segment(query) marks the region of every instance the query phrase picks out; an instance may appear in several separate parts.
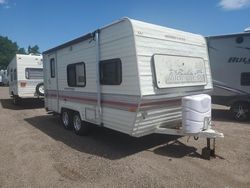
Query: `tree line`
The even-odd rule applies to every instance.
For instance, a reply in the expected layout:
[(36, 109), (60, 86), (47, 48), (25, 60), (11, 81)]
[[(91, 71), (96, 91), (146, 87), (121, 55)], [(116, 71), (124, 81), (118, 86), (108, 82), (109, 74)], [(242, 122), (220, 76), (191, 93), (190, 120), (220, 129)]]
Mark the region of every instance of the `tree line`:
[(29, 44), (27, 51), (25, 48), (21, 47), (18, 46), (16, 42), (14, 42), (7, 37), (1, 36), (0, 37), (0, 70), (2, 69), (6, 69), (10, 61), (11, 61), (15, 54), (29, 54), (31, 53), (36, 54), (40, 54), (39, 47), (38, 45), (30, 46)]

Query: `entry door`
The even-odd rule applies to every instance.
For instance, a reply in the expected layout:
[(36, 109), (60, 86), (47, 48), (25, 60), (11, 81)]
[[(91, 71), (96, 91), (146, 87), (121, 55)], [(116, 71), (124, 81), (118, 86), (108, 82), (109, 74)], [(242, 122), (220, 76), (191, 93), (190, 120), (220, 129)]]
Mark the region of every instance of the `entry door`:
[(47, 89), (47, 99), (48, 109), (55, 112), (58, 112), (59, 93), (58, 90), (57, 81), (58, 75), (57, 70), (57, 66), (56, 55), (54, 54), (52, 54), (48, 56), (46, 67), (47, 71), (46, 70), (47, 76), (46, 74), (47, 83), (46, 81)]

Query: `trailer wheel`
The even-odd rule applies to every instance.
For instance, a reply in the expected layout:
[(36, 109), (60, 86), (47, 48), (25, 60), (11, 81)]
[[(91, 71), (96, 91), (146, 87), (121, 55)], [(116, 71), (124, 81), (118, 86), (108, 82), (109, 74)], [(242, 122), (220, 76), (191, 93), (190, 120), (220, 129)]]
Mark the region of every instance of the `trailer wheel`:
[(87, 122), (82, 121), (80, 116), (78, 112), (74, 114), (73, 117), (73, 122), (74, 130), (75, 134), (80, 135), (87, 135), (89, 131), (89, 130)]
[(20, 103), (20, 99), (17, 95), (13, 95), (12, 100), (12, 101), (14, 105), (18, 105)]
[(63, 110), (61, 114), (61, 121), (65, 129), (70, 130), (73, 128), (72, 112), (68, 110)]
[(36, 87), (36, 93), (40, 96), (44, 96), (44, 84), (43, 83), (39, 83)]
[(238, 102), (234, 103), (231, 107), (230, 110), (233, 115), (234, 119), (238, 121), (245, 121), (249, 118), (250, 112), (250, 105), (246, 102)]

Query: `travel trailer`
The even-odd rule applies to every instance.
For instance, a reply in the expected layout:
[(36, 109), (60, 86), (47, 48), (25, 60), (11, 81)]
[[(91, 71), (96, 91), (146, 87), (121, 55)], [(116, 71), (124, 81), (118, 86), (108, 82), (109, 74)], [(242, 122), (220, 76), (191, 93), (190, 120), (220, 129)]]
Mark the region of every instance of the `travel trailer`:
[(20, 98), (27, 98), (40, 97), (44, 95), (43, 76), (43, 70), (42, 55), (37, 55), (29, 54), (31, 55), (16, 54), (12, 60), (9, 64), (7, 69), (9, 80), (9, 93), (13, 99), (13, 103), (16, 104), (22, 99)]
[(3, 85), (8, 85), (8, 79), (7, 74), (7, 70), (1, 70), (0, 73), (0, 84)]
[(4, 76), (0, 75), (0, 85), (3, 85), (3, 77)]
[(214, 90), (212, 94), (212, 99), (213, 103), (223, 105), (230, 106), (230, 109), (234, 118), (241, 121), (249, 119), (250, 115), (250, 32), (245, 32), (243, 33), (233, 34), (207, 37), (207, 42), (209, 50), (209, 54), (211, 66), (213, 82)]
[[(191, 113), (192, 108), (182, 108), (182, 100), (191, 102), (193, 106), (199, 103), (201, 115), (210, 110), (203, 110), (209, 107), (209, 95), (199, 95), (212, 90), (212, 82), (205, 38), (199, 35), (189, 33), (130, 19), (124, 18), (86, 35), (46, 51), (43, 54), (44, 66), (45, 108), (49, 111), (61, 114), (62, 124), (68, 129), (73, 128), (76, 134), (86, 134), (89, 126), (93, 124), (99, 125), (137, 137), (155, 133), (182, 135), (195, 132), (195, 135), (210, 137), (223, 136), (209, 128), (204, 128), (205, 124), (209, 124), (210, 113), (207, 113), (207, 119), (199, 115), (198, 109), (193, 109), (194, 116), (185, 119), (186, 125), (191, 122), (202, 127), (197, 131), (187, 131), (181, 125), (182, 113)], [(200, 102), (203, 101), (203, 108)]]

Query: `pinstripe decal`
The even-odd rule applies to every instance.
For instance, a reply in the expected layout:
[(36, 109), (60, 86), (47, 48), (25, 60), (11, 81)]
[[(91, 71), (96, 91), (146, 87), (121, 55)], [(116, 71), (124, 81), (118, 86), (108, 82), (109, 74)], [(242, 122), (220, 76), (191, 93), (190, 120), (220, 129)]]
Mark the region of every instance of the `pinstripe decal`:
[[(181, 105), (181, 101), (180, 99), (168, 100), (165, 99), (167, 98), (155, 99), (146, 100), (148, 99), (140, 100), (140, 96), (132, 95), (110, 94), (102, 94), (102, 98), (101, 102), (103, 106), (111, 107), (130, 111), (135, 112), (140, 105), (140, 110), (145, 110), (147, 109), (163, 107), (167, 105), (175, 106), (179, 106)], [(96, 105), (97, 103), (96, 93), (79, 92), (73, 91), (59, 91), (57, 94), (57, 90), (46, 90), (46, 97), (51, 98), (55, 98), (59, 97), (59, 100), (66, 101), (82, 103), (91, 104)]]
[(229, 91), (233, 93), (235, 93), (243, 95), (250, 94), (246, 92), (241, 90), (230, 87), (221, 82), (215, 80), (213, 81), (214, 87), (219, 87), (217, 88), (223, 89)]

